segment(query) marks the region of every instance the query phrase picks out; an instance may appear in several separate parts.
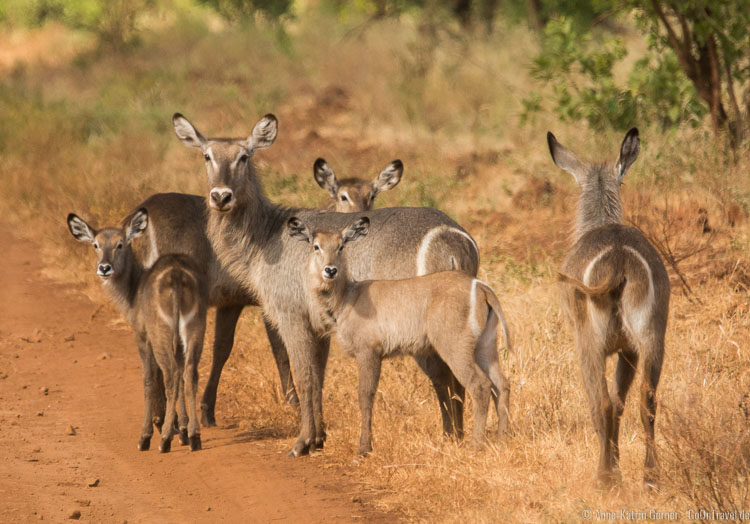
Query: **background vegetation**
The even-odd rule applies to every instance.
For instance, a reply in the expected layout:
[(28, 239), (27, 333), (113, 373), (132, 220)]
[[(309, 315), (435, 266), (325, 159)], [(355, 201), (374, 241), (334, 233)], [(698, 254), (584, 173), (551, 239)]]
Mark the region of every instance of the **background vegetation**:
[[(19, 233), (36, 239), (52, 277), (82, 284), (102, 303), (88, 250), (70, 241), (63, 219), (72, 210), (100, 224), (115, 222), (152, 192), (167, 191), (204, 192), (202, 162), (173, 137), (170, 114), (180, 110), (208, 134), (245, 136), (260, 116), (271, 111), (280, 118), (279, 140), (256, 160), (269, 197), (289, 205), (319, 206), (327, 199), (311, 178), (313, 159), (323, 155), (338, 174), (372, 177), (393, 158), (403, 158), (406, 173), (399, 188), (380, 197), (379, 205), (431, 205), (445, 210), (475, 235), (482, 252), (481, 277), (493, 285), (504, 304), (519, 355), (502, 360), (512, 383), (514, 434), (481, 453), (439, 436), (437, 407), (427, 381), (409, 360), (386, 364), (376, 406), (374, 456), (353, 466), (358, 423), (354, 363), (333, 351), (325, 391), (330, 440), (324, 453), (327, 464), (341, 465), (378, 493), (381, 506), (413, 519), (509, 521), (578, 521), (584, 508), (650, 510), (748, 508), (750, 284), (750, 181), (747, 2), (681, 2), (593, 0), (465, 1), (443, 3), (427, 0), (290, 1), (250, 0), (6, 0), (0, 10), (0, 213)], [(581, 385), (572, 338), (559, 313), (554, 275), (566, 249), (577, 189), (572, 179), (550, 162), (544, 135), (549, 128), (566, 145), (591, 159), (614, 159), (624, 130), (634, 124), (641, 128), (642, 153), (623, 186), (627, 221), (641, 228), (664, 255), (673, 284), (666, 362), (658, 395), (657, 436), (663, 474), (660, 491), (644, 491), (639, 482), (644, 451), (635, 395), (628, 401), (621, 435), (624, 484), (616, 493), (599, 493), (592, 488), (597, 448)], [(220, 393), (217, 418), (289, 445), (298, 419), (283, 403), (258, 311), (246, 311)]]

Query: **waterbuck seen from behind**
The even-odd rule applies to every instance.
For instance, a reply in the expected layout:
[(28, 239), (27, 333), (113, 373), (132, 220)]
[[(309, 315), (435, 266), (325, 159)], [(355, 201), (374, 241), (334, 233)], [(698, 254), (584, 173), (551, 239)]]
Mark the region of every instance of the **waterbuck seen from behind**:
[(357, 178), (347, 178), (338, 180), (334, 172), (323, 158), (318, 158), (315, 162), (313, 168), (314, 178), (319, 185), (328, 192), (331, 198), (326, 210), (347, 213), (352, 213), (364, 211), (371, 209), (378, 194), (394, 187), (400, 182), (403, 172), (403, 163), (399, 160), (394, 160), (371, 182)]
[[(276, 139), (277, 121), (273, 115), (267, 115), (258, 122), (249, 138), (206, 138), (182, 115), (174, 114), (173, 123), (177, 136), (185, 145), (199, 149), (204, 157), (208, 181), (208, 235), (219, 260), (244, 289), (259, 300), (265, 316), (278, 330), (290, 357), (300, 400), (301, 429), (290, 455), (299, 456), (324, 443), (325, 435), (322, 413), (322, 389), (329, 347), (329, 335), (313, 311), (313, 305), (306, 281), (307, 248), (287, 234), (286, 221), (296, 215), (314, 228), (341, 230), (355, 218), (350, 214), (327, 212), (311, 209), (289, 209), (271, 203), (265, 195), (250, 158), (255, 151), (268, 146)], [(388, 208), (366, 212), (371, 222), (370, 235), (347, 250), (346, 259), (353, 279), (396, 279), (454, 269), (476, 276), (479, 260), (477, 247), (470, 235), (442, 212), (429, 208)], [(418, 363), (428, 375), (436, 390), (446, 432), (462, 433), (462, 388), (445, 363), (435, 354), (416, 357)]]
[[(581, 188), (577, 211), (573, 246), (563, 264), (560, 275), (560, 286), (563, 309), (572, 325), (582, 371), (582, 376), (600, 446), (598, 477), (600, 485), (606, 486), (619, 480), (619, 426), (627, 393), (638, 369), (641, 375), (640, 412), (645, 434), (646, 455), (644, 480), (648, 486), (655, 481), (657, 466), (654, 436), (654, 426), (656, 410), (656, 391), (662, 367), (670, 290), (668, 275), (658, 253), (639, 230), (623, 225), (620, 186), (626, 173), (637, 157), (640, 147), (638, 130), (634, 128), (627, 133), (621, 146), (619, 158), (614, 164), (594, 164), (585, 162), (560, 144), (550, 132), (547, 136), (550, 152), (556, 165), (572, 174)], [(605, 373), (607, 356), (618, 355), (614, 389), (609, 393)]]
[[(145, 414), (139, 446), (140, 451), (149, 449), (154, 423), (162, 430), (161, 452), (169, 452), (175, 428), (175, 418), (179, 414), (179, 431), (183, 444), (190, 443), (191, 450), (201, 449), (200, 427), (196, 402), (199, 362), (203, 346), (208, 298), (208, 287), (205, 277), (190, 257), (183, 255), (163, 255), (148, 269), (144, 269), (135, 259), (131, 246), (132, 239), (142, 235), (148, 226), (148, 213), (144, 208), (134, 213), (127, 227), (96, 230), (72, 212), (66, 219), (71, 233), (77, 240), (90, 243), (98, 253), (97, 271), (105, 289), (128, 320), (136, 334), (137, 344), (143, 367)], [(160, 385), (159, 368), (167, 401), (163, 413), (160, 408), (162, 391)]]
[[(206, 277), (209, 285), (209, 306), (216, 306), (212, 364), (200, 405), (202, 426), (215, 426), (215, 407), (219, 381), (223, 367), (229, 356), (233, 345), (236, 325), (244, 306), (259, 306), (258, 300), (244, 289), (226, 270), (218, 260), (207, 235), (207, 212), (205, 198), (195, 195), (176, 193), (158, 193), (150, 196), (122, 221), (122, 228), (127, 227), (137, 209), (145, 208), (149, 215), (149, 226), (143, 235), (134, 239), (131, 245), (136, 261), (147, 269), (163, 254), (184, 254), (191, 257)], [(292, 405), (298, 405), (298, 400), (292, 379), (288, 355), (276, 329), (266, 320), (265, 327), (278, 370), (285, 400)]]
[(461, 271), (447, 271), (399, 280), (352, 281), (348, 273), (344, 248), (368, 234), (371, 220), (364, 216), (342, 231), (326, 232), (311, 230), (295, 216), (287, 221), (290, 236), (309, 244), (308, 283), (317, 314), (327, 329), (334, 331), (343, 349), (357, 360), (359, 379), (359, 400), (361, 415), (360, 455), (372, 451), (371, 423), (374, 399), (379, 380), (382, 360), (393, 355), (402, 354), (425, 356), (436, 352), (471, 395), (474, 402), (474, 442), (483, 443), (488, 403), (493, 395), (498, 421), (498, 434), (508, 427), (509, 384), (501, 370), (496, 346), (497, 326), (501, 323), (505, 336), (506, 346), (510, 349), (508, 329), (497, 297), (487, 285)]

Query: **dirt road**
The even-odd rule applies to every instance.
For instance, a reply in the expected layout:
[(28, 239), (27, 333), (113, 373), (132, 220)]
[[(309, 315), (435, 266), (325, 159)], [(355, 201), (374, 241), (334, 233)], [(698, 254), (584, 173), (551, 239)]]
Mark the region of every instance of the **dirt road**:
[(140, 366), (130, 329), (112, 329), (107, 314), (97, 313), (97, 306), (70, 286), (59, 285), (43, 278), (35, 245), (13, 238), (7, 228), (0, 226), (0, 248), (4, 262), (0, 277), (0, 522), (63, 521), (80, 513), (80, 520), (99, 522), (200, 522), (215, 521), (246, 522), (292, 521), (297, 522), (393, 520), (369, 506), (355, 482), (348, 480), (342, 471), (326, 463), (325, 454), (294, 460), (283, 455), (286, 446), (274, 440), (255, 440), (230, 428), (202, 428), (203, 451), (191, 453), (175, 439), (172, 452), (163, 456), (154, 448), (146, 453), (137, 451), (143, 403)]

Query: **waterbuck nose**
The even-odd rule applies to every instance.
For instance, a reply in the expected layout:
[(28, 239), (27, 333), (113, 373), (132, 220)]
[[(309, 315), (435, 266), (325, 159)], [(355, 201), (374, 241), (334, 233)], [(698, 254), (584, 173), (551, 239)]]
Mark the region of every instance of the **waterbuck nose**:
[(332, 266), (325, 266), (324, 270), (326, 277), (331, 279), (334, 278), (337, 273), (337, 268)]
[(99, 264), (98, 267), (97, 273), (101, 276), (109, 276), (112, 272), (112, 266), (109, 264), (104, 263), (106, 264)]
[(233, 198), (233, 191), (228, 188), (216, 188), (211, 190), (210, 195), (211, 204), (219, 210), (223, 209), (231, 203)]

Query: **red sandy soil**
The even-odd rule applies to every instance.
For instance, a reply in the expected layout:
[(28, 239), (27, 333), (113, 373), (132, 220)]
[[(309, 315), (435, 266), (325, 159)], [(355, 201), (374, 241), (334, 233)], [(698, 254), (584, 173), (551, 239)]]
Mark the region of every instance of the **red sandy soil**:
[[(249, 436), (232, 427), (202, 428), (203, 451), (191, 452), (175, 438), (169, 455), (157, 452), (158, 432), (149, 452), (137, 452), (143, 405), (140, 364), (131, 331), (110, 326), (112, 318), (73, 287), (59, 284), (43, 278), (36, 245), (13, 237), (7, 227), (0, 226), (0, 249), (4, 262), (0, 277), (0, 522), (64, 521), (77, 511), (81, 520), (100, 522), (294, 521), (299, 522), (383, 521), (395, 518), (374, 510), (358, 484), (325, 460), (325, 452), (296, 460), (285, 457), (288, 442)], [(203, 358), (211, 358), (208, 343)], [(76, 435), (68, 435), (71, 425)]]

